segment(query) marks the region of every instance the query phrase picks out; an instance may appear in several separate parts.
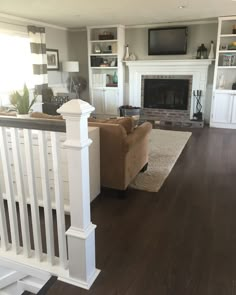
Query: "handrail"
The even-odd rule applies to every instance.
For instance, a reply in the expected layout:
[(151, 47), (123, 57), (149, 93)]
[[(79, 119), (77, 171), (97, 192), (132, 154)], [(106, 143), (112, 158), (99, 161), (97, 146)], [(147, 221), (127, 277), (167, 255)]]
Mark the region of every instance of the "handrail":
[(64, 120), (53, 119), (49, 119), (25, 118), (20, 118), (9, 116), (0, 116), (0, 126), (7, 127), (20, 128), (27, 129), (40, 130), (49, 131), (62, 132), (66, 132), (66, 125)]

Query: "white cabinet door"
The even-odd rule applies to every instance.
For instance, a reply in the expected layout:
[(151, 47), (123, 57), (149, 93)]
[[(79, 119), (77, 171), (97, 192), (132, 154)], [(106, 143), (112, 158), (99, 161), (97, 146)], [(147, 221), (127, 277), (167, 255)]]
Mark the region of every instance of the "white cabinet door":
[(212, 121), (218, 123), (230, 123), (231, 121), (231, 114), (232, 102), (232, 98), (233, 98), (231, 94), (220, 93), (216, 93), (214, 98), (213, 107), (213, 114)]
[(232, 111), (231, 122), (232, 124), (236, 124), (236, 95), (234, 95), (233, 98), (232, 107)]
[(116, 88), (112, 89), (106, 89), (105, 92), (105, 113), (107, 114), (118, 115), (118, 89)]
[(104, 94), (104, 89), (93, 89), (92, 92), (92, 104), (95, 108), (95, 113), (98, 114), (104, 114), (104, 99), (105, 95)]

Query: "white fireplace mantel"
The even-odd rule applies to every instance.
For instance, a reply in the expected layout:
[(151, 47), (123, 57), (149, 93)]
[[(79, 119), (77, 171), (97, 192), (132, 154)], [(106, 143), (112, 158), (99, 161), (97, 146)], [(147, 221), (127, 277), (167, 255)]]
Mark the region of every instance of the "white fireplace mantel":
[[(203, 114), (204, 112), (204, 107), (206, 88), (207, 84), (208, 70), (209, 65), (214, 61), (210, 59), (185, 59), (183, 60), (149, 60), (127, 61), (125, 62), (129, 69), (129, 104), (135, 106), (141, 107), (141, 84), (142, 76), (149, 75), (162, 75), (166, 76), (177, 75), (187, 75), (192, 76), (192, 90), (202, 90), (202, 96), (201, 100), (203, 107)], [(191, 98), (190, 115), (191, 119), (194, 111), (194, 107), (193, 98)]]

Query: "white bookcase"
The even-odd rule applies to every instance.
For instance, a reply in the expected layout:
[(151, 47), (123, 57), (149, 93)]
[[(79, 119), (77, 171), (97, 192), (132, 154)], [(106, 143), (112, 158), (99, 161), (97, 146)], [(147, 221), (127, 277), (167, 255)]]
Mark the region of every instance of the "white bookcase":
[[(89, 82), (89, 91), (91, 103), (95, 108), (95, 115), (99, 117), (107, 117), (119, 115), (119, 106), (123, 105), (124, 95), (124, 66), (122, 62), (124, 57), (125, 43), (125, 33), (123, 25), (115, 25), (113, 26), (93, 26), (87, 27), (88, 47)], [(114, 74), (118, 83), (114, 83)]]
[(236, 25), (236, 16), (232, 16), (228, 17), (219, 17), (218, 28), (218, 32), (216, 48), (216, 57), (214, 77), (213, 88), (213, 93), (211, 114), (210, 127), (229, 128), (236, 129), (236, 90), (232, 90), (232, 86), (236, 81), (236, 46), (232, 46), (233, 41), (236, 45), (236, 29), (233, 33), (233, 26)]

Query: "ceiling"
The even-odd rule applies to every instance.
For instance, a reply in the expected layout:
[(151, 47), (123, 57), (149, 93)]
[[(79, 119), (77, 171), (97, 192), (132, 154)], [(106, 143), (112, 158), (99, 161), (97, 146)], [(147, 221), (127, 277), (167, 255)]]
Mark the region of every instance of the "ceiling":
[[(129, 26), (135, 25), (152, 24), (167, 22), (174, 22), (196, 20), (206, 19), (221, 16), (236, 15), (236, 1), (228, 0), (112, 0), (60, 0), (1, 0), (0, 13), (48, 23), (69, 28), (77, 28), (89, 25), (100, 25), (123, 24)], [(186, 6), (180, 10), (179, 6)]]

